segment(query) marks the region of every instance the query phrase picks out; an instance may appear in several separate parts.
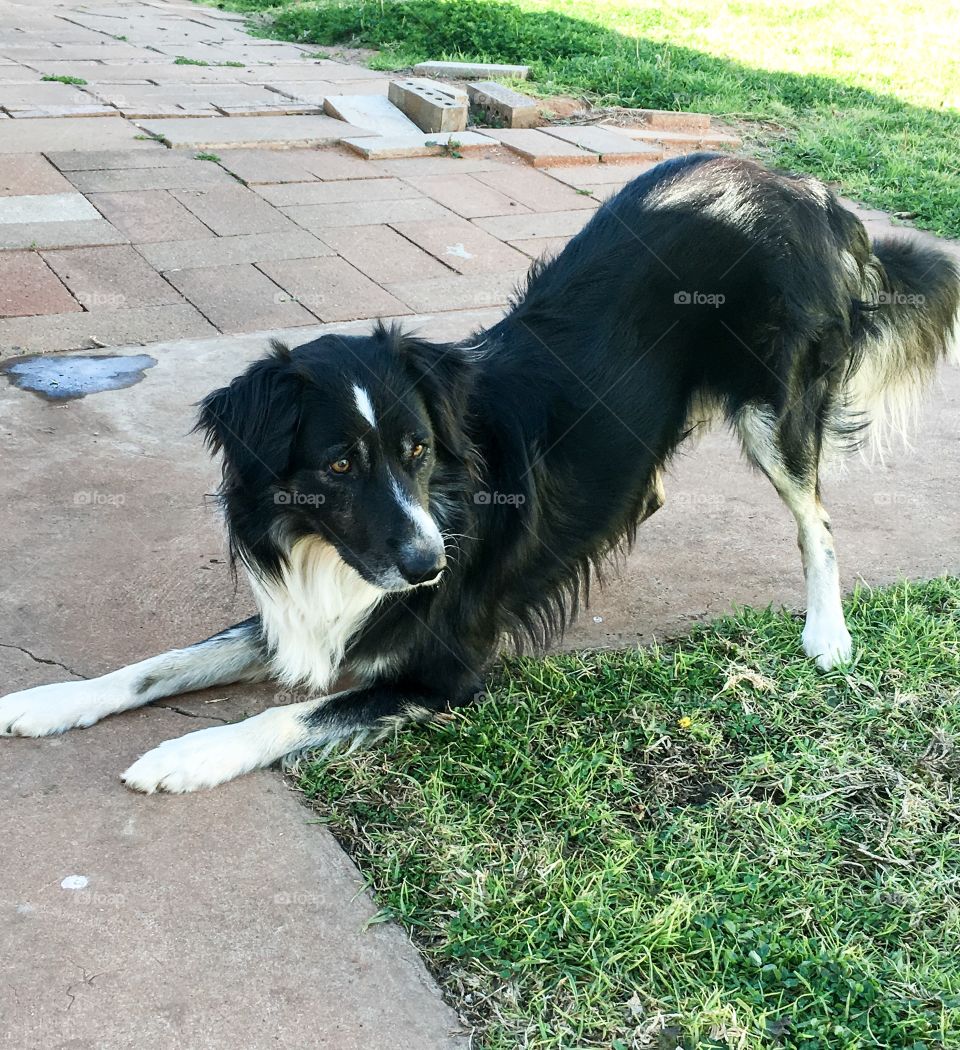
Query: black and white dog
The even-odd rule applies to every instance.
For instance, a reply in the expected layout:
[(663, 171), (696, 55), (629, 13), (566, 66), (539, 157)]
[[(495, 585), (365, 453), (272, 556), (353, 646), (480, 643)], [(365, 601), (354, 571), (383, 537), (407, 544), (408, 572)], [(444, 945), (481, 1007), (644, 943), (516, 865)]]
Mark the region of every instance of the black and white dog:
[(461, 344), (435, 345), (380, 325), (368, 337), (327, 335), (291, 351), (281, 345), (203, 401), (198, 425), (223, 460), (222, 496), (233, 554), (249, 576), (260, 614), (202, 642), (91, 680), (39, 687), (0, 699), (0, 734), (32, 736), (59, 733), (185, 690), (274, 677), (311, 698), (166, 742), (134, 762), (122, 779), (139, 791), (186, 792), (220, 783), (302, 750), (374, 738), (409, 720), (428, 719), (475, 696), (485, 666), (505, 637), (542, 644), (557, 635), (585, 597), (591, 572), (663, 502), (661, 470), (679, 444), (710, 417), (730, 421), (748, 458), (768, 477), (796, 519), (808, 594), (803, 650), (825, 670), (851, 657), (827, 513), (819, 500), (818, 467), (826, 447), (854, 439), (880, 415), (899, 423), (954, 342), (960, 298), (960, 276), (947, 255), (905, 240), (870, 242), (861, 223), (818, 182), (724, 156), (698, 154), (661, 164), (612, 197), (556, 259), (535, 268), (505, 319)]

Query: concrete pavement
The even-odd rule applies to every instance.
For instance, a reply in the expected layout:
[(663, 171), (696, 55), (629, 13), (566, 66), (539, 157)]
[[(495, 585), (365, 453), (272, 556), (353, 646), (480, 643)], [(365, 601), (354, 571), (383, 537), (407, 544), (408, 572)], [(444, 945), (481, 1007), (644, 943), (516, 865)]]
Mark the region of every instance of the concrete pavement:
[[(367, 161), (339, 146), (311, 147), (355, 133), (318, 112), (326, 95), (386, 94), (387, 79), (360, 67), (304, 56), (304, 48), (248, 38), (235, 17), (209, 8), (150, 1), (97, 6), (0, 2), (0, 234), (0, 355), (110, 347), (156, 360), (137, 384), (58, 404), (0, 380), (0, 596), (0, 693), (79, 674), (87, 677), (207, 635), (253, 611), (245, 586), (233, 589), (211, 493), (218, 473), (190, 431), (194, 402), (263, 351), (270, 333), (296, 343), (332, 327), (363, 330), (378, 313), (396, 316), (434, 338), (456, 338), (495, 318), (532, 258), (562, 246), (603, 200), (645, 165), (530, 166), (496, 143), (459, 160), (446, 156)], [(338, 846), (274, 773), (257, 773), (213, 792), (180, 798), (132, 796), (116, 776), (146, 748), (204, 724), (241, 717), (277, 702), (275, 686), (232, 688), (176, 699), (53, 740), (0, 740), (0, 744), (0, 1046), (154, 1050), (286, 1046), (428, 1050), (466, 1046), (466, 1036), (397, 926), (367, 923), (377, 909)], [(737, 603), (803, 603), (793, 524), (766, 481), (749, 471), (726, 436), (716, 433), (677, 460), (667, 480), (667, 505), (643, 526), (637, 550), (565, 640), (567, 645), (635, 644), (674, 634)], [(960, 372), (953, 371), (933, 397), (913, 453), (897, 451), (873, 469), (854, 459), (843, 479), (825, 482), (845, 586), (960, 570), (956, 476), (960, 473)], [(191, 149), (168, 149), (145, 134), (155, 117), (166, 134), (191, 140)], [(231, 145), (197, 160), (207, 129)], [(72, 86), (43, 76), (85, 80)]]

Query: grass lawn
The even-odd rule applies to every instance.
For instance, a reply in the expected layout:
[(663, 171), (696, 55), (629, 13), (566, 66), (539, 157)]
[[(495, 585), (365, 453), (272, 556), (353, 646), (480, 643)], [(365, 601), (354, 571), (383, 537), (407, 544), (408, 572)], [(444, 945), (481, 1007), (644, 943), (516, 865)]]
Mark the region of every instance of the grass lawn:
[(800, 623), (788, 614), (745, 610), (662, 649), (572, 654), (508, 662), (493, 683), (492, 698), (440, 727), (409, 731), (385, 746), (301, 770), (301, 785), (357, 861), (385, 910), (408, 929), (449, 994), (478, 1029), (474, 1046), (499, 1050), (605, 1048), (909, 1048), (960, 1047), (960, 579), (942, 580), (853, 595), (848, 610), (859, 653), (850, 670), (821, 675), (799, 653)]
[(262, 33), (296, 41), (381, 48), (374, 65), (395, 69), (426, 58), (472, 58), (530, 63), (537, 93), (578, 93), (604, 104), (690, 109), (760, 122), (754, 146), (768, 159), (839, 183), (848, 195), (893, 212), (915, 213), (917, 226), (960, 237), (960, 0), (776, 0), (719, 4), (712, 0), (539, 0), (223, 0), (220, 6), (267, 13)]

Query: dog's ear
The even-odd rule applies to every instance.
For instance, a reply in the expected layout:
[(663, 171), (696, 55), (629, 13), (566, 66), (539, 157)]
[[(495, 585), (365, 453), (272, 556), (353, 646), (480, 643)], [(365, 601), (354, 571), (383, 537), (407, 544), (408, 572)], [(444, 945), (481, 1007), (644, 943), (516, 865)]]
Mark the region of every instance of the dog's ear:
[(456, 345), (432, 343), (407, 335), (395, 327), (388, 330), (380, 329), (384, 336), (390, 339), (396, 352), (401, 356), (412, 379), (414, 387), (422, 397), (432, 422), (436, 440), (460, 461), (466, 461), (471, 453), (471, 444), (466, 428), (470, 390), (474, 368), (469, 353)]
[(270, 355), (253, 364), (226, 387), (213, 391), (202, 400), (195, 430), (203, 432), (208, 448), (214, 453), (223, 451), (225, 477), (232, 475), (244, 484), (267, 485), (278, 482), (287, 468), (299, 422), (302, 382), (292, 364), (289, 348), (274, 340)]

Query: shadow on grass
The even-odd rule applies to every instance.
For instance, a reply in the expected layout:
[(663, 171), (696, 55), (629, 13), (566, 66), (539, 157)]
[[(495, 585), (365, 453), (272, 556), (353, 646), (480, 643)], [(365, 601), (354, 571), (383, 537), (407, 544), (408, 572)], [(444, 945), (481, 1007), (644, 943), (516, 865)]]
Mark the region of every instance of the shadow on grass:
[(301, 42), (379, 48), (378, 65), (396, 68), (427, 59), (464, 59), (528, 64), (539, 93), (578, 93), (606, 105), (697, 110), (721, 116), (765, 122), (756, 143), (770, 160), (841, 184), (844, 193), (887, 211), (915, 213), (918, 227), (960, 237), (960, 173), (955, 148), (960, 139), (960, 113), (926, 108), (827, 77), (764, 70), (681, 46), (626, 35), (582, 19), (543, 9), (532, 10), (500, 0), (395, 0), (391, 2), (301, 3), (270, 0), (228, 0), (223, 5), (239, 10), (270, 12), (261, 34)]

